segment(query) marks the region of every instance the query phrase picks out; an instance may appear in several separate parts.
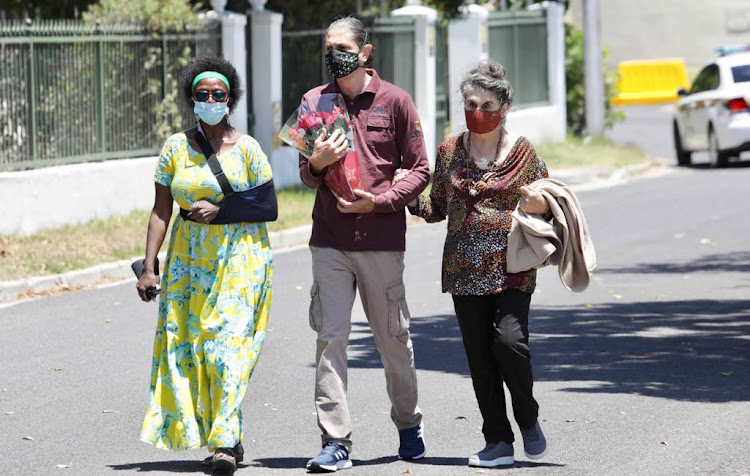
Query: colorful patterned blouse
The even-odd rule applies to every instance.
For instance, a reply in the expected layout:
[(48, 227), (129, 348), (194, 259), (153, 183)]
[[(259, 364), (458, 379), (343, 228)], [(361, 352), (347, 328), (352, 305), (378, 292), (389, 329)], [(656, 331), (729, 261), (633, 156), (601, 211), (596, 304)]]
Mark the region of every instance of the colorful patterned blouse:
[(548, 177), (546, 165), (539, 157), (532, 145), (525, 137), (518, 137), (503, 163), (490, 166), (487, 170), (480, 169), (469, 157), (462, 138), (463, 133), (447, 138), (439, 147), (432, 187), (429, 196), (421, 195), (416, 206), (409, 208), (412, 213), (423, 218), (428, 222), (438, 222), (448, 218), (447, 234), (443, 252), (442, 281), (443, 292), (461, 295), (490, 295), (512, 288), (527, 292), (533, 292), (536, 284), (536, 270), (512, 274), (506, 272), (506, 253), (508, 237), (512, 221), (512, 213), (520, 199), (520, 186)]

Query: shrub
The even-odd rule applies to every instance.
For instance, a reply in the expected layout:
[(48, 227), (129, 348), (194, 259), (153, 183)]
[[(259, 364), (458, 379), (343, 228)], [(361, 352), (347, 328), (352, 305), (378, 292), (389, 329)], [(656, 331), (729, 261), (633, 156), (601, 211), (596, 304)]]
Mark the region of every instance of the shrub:
[[(578, 136), (582, 136), (586, 127), (585, 116), (584, 61), (583, 31), (570, 24), (566, 24), (566, 33), (565, 37), (566, 55), (565, 63), (566, 73), (566, 87), (567, 125), (571, 133)], [(611, 102), (616, 93), (615, 85), (617, 80), (617, 72), (612, 70), (604, 70), (605, 116), (605, 127), (611, 127), (616, 121), (624, 119), (625, 115), (623, 111), (614, 110)], [(603, 59), (607, 60), (609, 53), (605, 46), (603, 50)]]

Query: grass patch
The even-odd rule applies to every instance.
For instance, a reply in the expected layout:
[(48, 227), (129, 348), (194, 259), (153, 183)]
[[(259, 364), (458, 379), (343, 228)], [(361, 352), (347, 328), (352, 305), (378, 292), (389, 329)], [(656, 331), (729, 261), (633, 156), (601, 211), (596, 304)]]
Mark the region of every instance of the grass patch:
[(613, 170), (632, 165), (642, 164), (648, 161), (648, 157), (636, 147), (616, 145), (603, 138), (599, 138), (587, 140), (569, 136), (565, 142), (559, 144), (549, 143), (534, 144), (536, 149), (551, 171), (558, 168), (595, 167), (607, 170)]
[[(0, 235), (0, 281), (12, 281), (35, 276), (54, 274), (80, 269), (99, 264), (143, 255), (145, 251), (146, 232), (150, 211), (136, 211), (127, 215), (92, 221), (77, 225), (68, 225), (58, 228), (44, 230), (28, 237)], [(279, 220), (268, 225), (269, 231), (276, 231), (310, 223), (315, 192), (302, 186), (278, 190), (279, 210)], [(169, 236), (169, 228), (162, 248), (166, 248)]]

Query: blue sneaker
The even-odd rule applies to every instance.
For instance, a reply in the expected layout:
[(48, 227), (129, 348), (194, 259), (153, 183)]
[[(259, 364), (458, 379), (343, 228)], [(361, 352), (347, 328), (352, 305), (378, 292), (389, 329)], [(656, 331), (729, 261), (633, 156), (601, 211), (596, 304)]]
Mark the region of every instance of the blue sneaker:
[(313, 473), (334, 472), (340, 469), (347, 469), (352, 467), (352, 463), (350, 459), (348, 450), (342, 445), (333, 441), (329, 441), (324, 446), (319, 455), (307, 462), (306, 469)]
[(426, 448), (423, 436), (423, 426), (421, 422), (419, 426), (409, 429), (399, 431), (400, 446), (398, 452), (398, 458), (406, 460), (415, 460), (423, 458), (426, 454)]
[(520, 427), (523, 439), (524, 447), (524, 451), (527, 458), (532, 459), (542, 459), (548, 452), (546, 439), (543, 433), (538, 420), (533, 427), (528, 428)]

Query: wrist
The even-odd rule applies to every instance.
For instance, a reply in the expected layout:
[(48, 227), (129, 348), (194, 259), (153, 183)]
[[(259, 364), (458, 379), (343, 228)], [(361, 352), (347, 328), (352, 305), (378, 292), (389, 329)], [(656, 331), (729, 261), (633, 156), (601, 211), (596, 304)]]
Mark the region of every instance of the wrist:
[(310, 171), (312, 175), (317, 176), (321, 176), (323, 172), (324, 167), (320, 167), (318, 163), (318, 157), (314, 153), (308, 161), (309, 172)]

